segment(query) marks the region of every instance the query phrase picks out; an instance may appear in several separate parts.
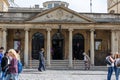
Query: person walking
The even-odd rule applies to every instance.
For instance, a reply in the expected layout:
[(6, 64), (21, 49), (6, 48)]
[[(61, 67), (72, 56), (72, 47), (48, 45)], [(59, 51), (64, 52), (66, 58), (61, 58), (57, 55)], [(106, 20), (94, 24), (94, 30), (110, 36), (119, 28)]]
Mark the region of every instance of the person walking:
[(4, 48), (2, 46), (0, 49), (0, 80), (2, 80), (2, 71), (1, 62), (4, 55), (3, 50), (4, 52)]
[(83, 52), (84, 58), (85, 70), (89, 70), (90, 68), (90, 59), (88, 55), (84, 52), (84, 54)]
[(6, 77), (6, 80), (12, 80), (10, 79), (14, 80), (18, 80), (18, 62), (16, 52), (14, 49), (10, 49), (8, 52), (9, 57), (10, 59), (10, 63), (8, 71), (9, 72)]
[(112, 53), (108, 53), (108, 56), (106, 56), (110, 58), (109, 59), (111, 62), (111, 64), (107, 64), (108, 70), (107, 76), (107, 80), (111, 80), (111, 77), (114, 70), (114, 64), (115, 60), (114, 59), (114, 55)]
[(20, 50), (15, 50), (16, 52), (18, 64), (18, 78), (19, 76), (19, 75), (22, 71), (23, 70), (23, 66), (20, 58)]
[(120, 60), (120, 55), (117, 51), (115, 54), (115, 63), (114, 68), (116, 80), (119, 80), (119, 74), (120, 68), (119, 70), (120, 66), (117, 65), (117, 64)]
[(41, 51), (39, 53), (39, 65), (38, 69), (39, 71), (43, 71), (44, 70), (45, 71), (46, 70), (45, 67), (45, 63), (44, 52), (44, 48), (41, 48)]
[(9, 56), (8, 57), (8, 52), (6, 52), (5, 51), (4, 56), (1, 61), (2, 73), (2, 80), (6, 80), (6, 77), (10, 63)]

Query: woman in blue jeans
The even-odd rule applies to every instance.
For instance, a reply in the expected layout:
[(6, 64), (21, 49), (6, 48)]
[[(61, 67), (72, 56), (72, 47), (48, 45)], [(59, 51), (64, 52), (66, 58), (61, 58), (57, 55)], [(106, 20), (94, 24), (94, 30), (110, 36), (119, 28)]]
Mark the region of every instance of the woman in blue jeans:
[(119, 67), (118, 62), (120, 59), (120, 53), (119, 55), (117, 51), (115, 54), (115, 64), (114, 68), (116, 79), (117, 80), (119, 80), (119, 69), (120, 65)]
[(114, 70), (114, 63), (115, 59), (114, 61), (114, 55), (112, 53), (108, 53), (110, 54), (108, 55), (111, 62), (111, 65), (109, 65), (107, 64), (108, 69), (107, 80), (111, 80), (111, 77)]

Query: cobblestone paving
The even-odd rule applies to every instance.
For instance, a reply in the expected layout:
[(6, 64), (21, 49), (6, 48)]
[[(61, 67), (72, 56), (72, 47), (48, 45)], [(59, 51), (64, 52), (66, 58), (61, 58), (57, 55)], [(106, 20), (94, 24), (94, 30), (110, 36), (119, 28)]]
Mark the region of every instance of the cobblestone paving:
[[(37, 70), (33, 69), (25, 69), (19, 76), (19, 80), (106, 80), (107, 72), (108, 71), (90, 71), (76, 70), (47, 70), (43, 72), (38, 72)], [(115, 80), (115, 76), (113, 73), (112, 78), (111, 80)]]

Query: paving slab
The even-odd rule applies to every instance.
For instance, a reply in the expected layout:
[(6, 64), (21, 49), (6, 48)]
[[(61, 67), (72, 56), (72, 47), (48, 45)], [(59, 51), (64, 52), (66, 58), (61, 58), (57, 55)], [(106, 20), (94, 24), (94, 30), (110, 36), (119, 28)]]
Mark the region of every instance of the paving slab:
[[(23, 71), (19, 76), (19, 80), (108, 80), (106, 79), (107, 75), (107, 71), (94, 71), (88, 70), (90, 71), (82, 70), (48, 70), (41, 72), (37, 71), (37, 69), (24, 69)], [(112, 79), (110, 80), (115, 80), (115, 75), (113, 72)]]

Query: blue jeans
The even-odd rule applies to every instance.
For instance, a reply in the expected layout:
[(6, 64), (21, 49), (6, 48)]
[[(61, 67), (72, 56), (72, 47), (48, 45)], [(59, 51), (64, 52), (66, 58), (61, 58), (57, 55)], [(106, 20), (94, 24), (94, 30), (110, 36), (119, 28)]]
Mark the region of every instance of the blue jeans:
[(12, 80), (10, 79), (14, 80), (18, 80), (18, 73), (13, 74), (11, 73), (12, 74), (7, 74), (6, 79), (7, 80)]
[(108, 67), (108, 69), (107, 80), (111, 80), (111, 77), (114, 70), (114, 67)]
[(116, 79), (117, 80), (119, 80), (119, 68), (115, 66), (114, 68)]
[(46, 70), (45, 65), (44, 63), (39, 63), (39, 69), (40, 71), (44, 70), (45, 71)]
[(7, 80), (5, 78), (5, 74), (7, 73), (3, 72), (2, 73), (2, 80)]
[(2, 80), (2, 72), (1, 63), (0, 66), (0, 80)]

